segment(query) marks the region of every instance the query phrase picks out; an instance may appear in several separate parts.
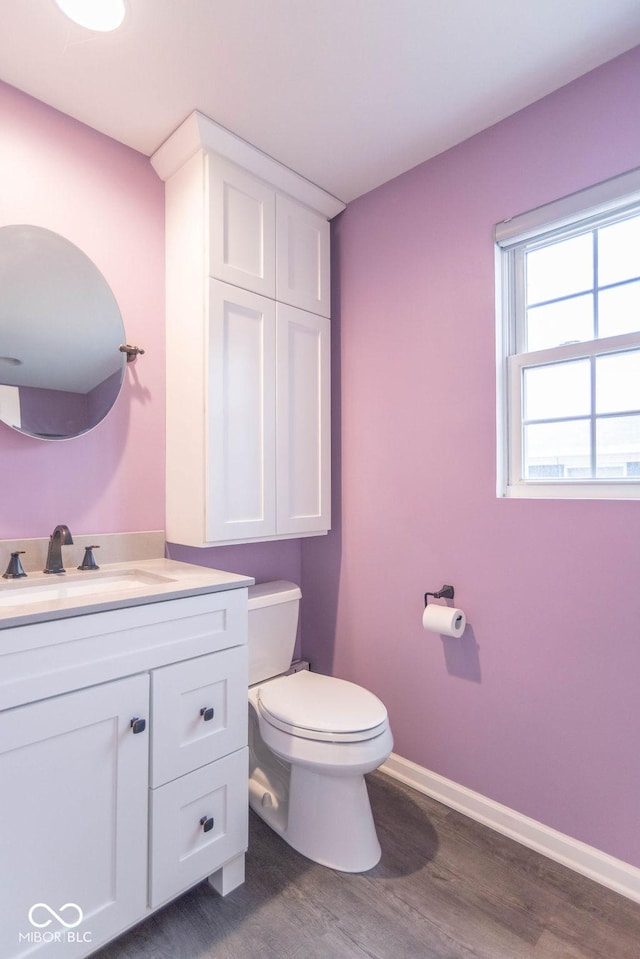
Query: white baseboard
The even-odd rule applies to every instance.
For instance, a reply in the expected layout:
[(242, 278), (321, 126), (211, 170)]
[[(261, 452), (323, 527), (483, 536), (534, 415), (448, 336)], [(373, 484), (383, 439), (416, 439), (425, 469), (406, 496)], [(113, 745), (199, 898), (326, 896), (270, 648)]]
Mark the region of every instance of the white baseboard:
[(640, 869), (559, 832), (404, 758), (392, 753), (388, 760), (380, 767), (381, 771), (398, 780), (502, 834), (634, 901), (640, 902)]

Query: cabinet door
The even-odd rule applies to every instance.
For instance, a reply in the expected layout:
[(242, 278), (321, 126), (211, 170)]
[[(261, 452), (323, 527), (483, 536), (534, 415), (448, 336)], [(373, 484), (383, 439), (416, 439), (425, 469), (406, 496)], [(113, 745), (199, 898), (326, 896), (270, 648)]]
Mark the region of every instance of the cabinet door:
[(276, 202), (276, 300), (325, 316), (330, 317), (330, 233), (329, 222), (321, 215), (286, 197), (278, 195)]
[(148, 718), (148, 676), (144, 674), (6, 711), (0, 714), (0, 886), (2, 893), (0, 948), (1, 959), (44, 953), (74, 958), (85, 954), (144, 916), (146, 907), (148, 730), (136, 734), (130, 724), (133, 717)]
[(210, 281), (209, 351), (207, 482), (207, 538), (209, 542), (230, 541), (273, 536), (275, 532), (275, 305), (272, 300), (216, 281)]
[(327, 531), (330, 527), (330, 323), (326, 318), (284, 305), (277, 304), (277, 533), (294, 534)]
[(210, 276), (272, 298), (275, 293), (275, 191), (262, 181), (230, 163), (209, 154), (210, 258)]

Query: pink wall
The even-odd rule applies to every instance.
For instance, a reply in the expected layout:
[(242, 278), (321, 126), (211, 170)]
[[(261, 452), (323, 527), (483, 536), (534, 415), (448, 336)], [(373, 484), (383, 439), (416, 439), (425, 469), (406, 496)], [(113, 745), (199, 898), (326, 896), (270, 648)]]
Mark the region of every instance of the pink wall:
[[(336, 528), (327, 539), (303, 542), (303, 651), (318, 668), (369, 686), (388, 704), (398, 754), (639, 867), (640, 717), (638, 686), (640, 673), (640, 504), (636, 502), (579, 502), (500, 500), (495, 495), (494, 223), (639, 165), (640, 47), (468, 141), (352, 203), (335, 224), (334, 259), (336, 368), (335, 408)], [(421, 630), (423, 593), (451, 582), (470, 624), (462, 640), (444, 639)]]
[(0, 227), (12, 223), (32, 223), (60, 233), (81, 248), (99, 268), (112, 288), (123, 317), (127, 339), (147, 351), (126, 373), (125, 386), (113, 410), (93, 432), (69, 441), (47, 442), (25, 437), (0, 423), (0, 539), (47, 536), (58, 522), (67, 522), (74, 533), (113, 532), (164, 528), (164, 187), (149, 164), (148, 159), (6, 85), (0, 83), (0, 182), (3, 188), (0, 204)]
[[(127, 370), (124, 389), (111, 413), (93, 432), (69, 441), (44, 442), (21, 435), (0, 423), (0, 539), (48, 536), (57, 522), (66, 522), (76, 534), (164, 529), (164, 186), (145, 157), (0, 82), (0, 224), (31, 223), (59, 232), (80, 247), (101, 270), (111, 287), (122, 312), (128, 342), (144, 347), (146, 354)], [(300, 581), (300, 542), (292, 541), (203, 550), (169, 546), (169, 555), (185, 561), (242, 572), (259, 579), (286, 578)]]

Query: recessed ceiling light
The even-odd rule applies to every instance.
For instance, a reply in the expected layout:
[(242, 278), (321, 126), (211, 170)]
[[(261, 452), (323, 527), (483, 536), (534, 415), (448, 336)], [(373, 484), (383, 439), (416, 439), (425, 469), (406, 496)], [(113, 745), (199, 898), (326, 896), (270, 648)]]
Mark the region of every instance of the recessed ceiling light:
[(125, 0), (55, 0), (56, 4), (65, 15), (76, 23), (90, 30), (101, 32), (113, 31), (121, 25), (124, 19), (126, 11)]
[(10, 356), (0, 356), (0, 362), (11, 366), (15, 366), (22, 365), (23, 361), (18, 358)]

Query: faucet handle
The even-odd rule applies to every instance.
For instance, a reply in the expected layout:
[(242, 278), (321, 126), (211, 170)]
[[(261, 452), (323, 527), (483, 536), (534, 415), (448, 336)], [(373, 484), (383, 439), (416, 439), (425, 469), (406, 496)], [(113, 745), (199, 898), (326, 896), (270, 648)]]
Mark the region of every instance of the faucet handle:
[(27, 575), (23, 568), (20, 557), (26, 551), (16, 551), (11, 553), (11, 557), (8, 566), (2, 577), (8, 579), (21, 578)]
[(95, 549), (100, 548), (99, 545), (91, 545), (85, 547), (85, 553), (81, 564), (77, 568), (80, 570), (95, 570), (99, 569), (92, 552)]

